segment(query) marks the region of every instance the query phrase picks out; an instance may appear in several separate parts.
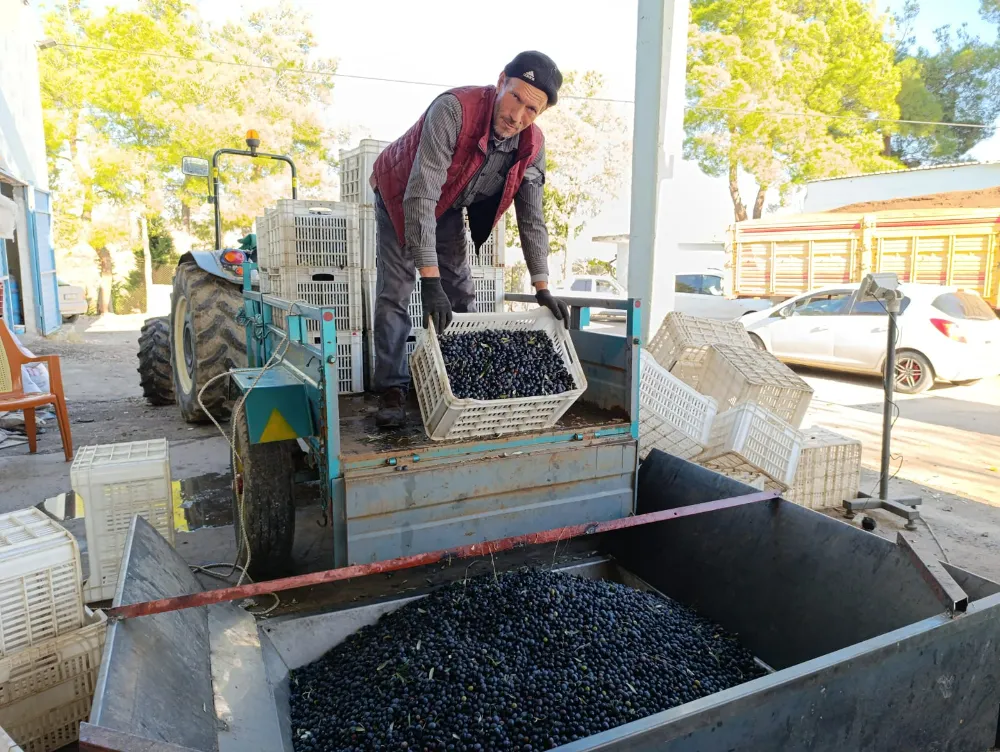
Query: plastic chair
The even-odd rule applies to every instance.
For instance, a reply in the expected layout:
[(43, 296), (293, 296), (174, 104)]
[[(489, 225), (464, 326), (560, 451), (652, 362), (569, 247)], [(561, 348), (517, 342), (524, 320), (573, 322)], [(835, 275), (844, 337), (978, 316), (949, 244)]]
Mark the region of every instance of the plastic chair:
[[(35, 407), (52, 404), (55, 409), (66, 461), (71, 461), (73, 454), (71, 431), (61, 375), (60, 356), (53, 355), (29, 357), (22, 352), (3, 320), (0, 320), (0, 413), (17, 410), (23, 411), (30, 453), (37, 453)], [(25, 393), (22, 384), (22, 364), (44, 363), (48, 366), (49, 384), (49, 393)]]

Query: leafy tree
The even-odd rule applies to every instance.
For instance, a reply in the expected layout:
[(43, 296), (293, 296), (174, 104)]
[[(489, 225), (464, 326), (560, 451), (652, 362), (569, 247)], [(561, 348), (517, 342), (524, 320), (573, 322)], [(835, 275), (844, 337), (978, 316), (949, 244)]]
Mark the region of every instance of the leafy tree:
[[(601, 75), (593, 71), (582, 72), (565, 71), (558, 105), (540, 115), (539, 125), (544, 133), (547, 167), (543, 198), (543, 210), (549, 234), (550, 254), (563, 254), (562, 275), (566, 276), (568, 266), (567, 249), (569, 240), (578, 237), (587, 219), (597, 215), (606, 201), (615, 197), (620, 189), (630, 160), (630, 136), (628, 124), (617, 113), (612, 103), (597, 101), (604, 84)], [(520, 247), (515, 219), (512, 213), (508, 221), (508, 244)]]
[[(211, 28), (188, 0), (141, 0), (133, 11), (111, 6), (98, 13), (85, 8), (79, 0), (68, 0), (45, 15), (45, 33), (58, 44), (39, 56), (50, 177), (56, 194), (58, 244), (101, 248), (93, 221), (95, 207), (103, 202), (147, 216), (164, 212), (173, 223), (205, 201), (205, 181), (185, 179), (178, 170), (182, 155), (209, 156), (219, 147), (241, 147), (245, 129), (257, 128), (267, 151), (291, 153), (299, 164), (299, 183), (305, 195), (317, 190), (329, 176), (334, 142), (323, 121), (323, 110), (331, 98), (334, 61), (316, 58), (308, 16), (287, 2), (251, 14), (244, 23)], [(288, 169), (278, 162), (235, 160), (224, 163), (224, 229), (246, 228), (275, 196), (288, 194)], [(208, 238), (212, 222), (204, 220), (194, 228)], [(107, 259), (101, 259), (102, 273), (108, 269)]]
[[(902, 86), (897, 99), (902, 119), (930, 122), (993, 124), (1000, 115), (1000, 42), (988, 43), (971, 35), (963, 25), (954, 31), (947, 25), (935, 31), (938, 51), (934, 53), (916, 46), (911, 28), (920, 11), (916, 0), (909, 0), (896, 18), (896, 58), (902, 79)], [(969, 128), (906, 124), (899, 124), (885, 134), (884, 153), (910, 166), (958, 161), (979, 142), (995, 134), (995, 128)], [(1000, 24), (1000, 0), (982, 0), (982, 16)]]
[(574, 261), (572, 265), (572, 270), (574, 274), (581, 275), (616, 277), (616, 267), (614, 263), (595, 258), (588, 258)]
[(1000, 0), (981, 0), (981, 13), (984, 18), (1000, 27)]
[[(881, 118), (897, 118), (900, 76), (894, 65), (893, 48), (885, 42), (879, 20), (871, 15), (862, 0), (755, 0), (693, 0), (687, 71), (686, 157), (696, 160), (707, 175), (728, 177), (736, 220), (761, 216), (767, 191), (774, 188), (783, 200), (792, 186), (820, 177), (894, 167), (895, 163), (882, 156)], [(752, 175), (760, 186), (750, 214), (737, 182), (741, 171)]]

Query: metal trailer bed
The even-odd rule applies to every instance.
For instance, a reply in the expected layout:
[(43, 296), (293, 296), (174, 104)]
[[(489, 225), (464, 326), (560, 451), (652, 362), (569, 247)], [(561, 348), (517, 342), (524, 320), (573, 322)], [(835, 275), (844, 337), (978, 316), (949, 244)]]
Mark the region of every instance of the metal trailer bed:
[[(913, 555), (910, 549), (786, 501), (773, 499), (586, 537), (562, 546), (562, 557), (543, 545), (486, 558), (478, 572), (521, 565), (576, 566), (576, 573), (645, 585), (692, 607), (732, 632), (774, 672), (761, 678), (559, 748), (568, 751), (602, 749), (710, 752), (717, 750), (985, 750), (997, 743), (1000, 687), (1000, 586), (972, 573)], [(393, 594), (385, 575), (369, 575), (336, 585), (340, 604), (321, 613), (283, 617), (259, 622), (230, 602), (111, 623), (90, 721), (81, 727), (82, 750), (144, 750), (148, 752), (291, 750), (286, 671), (313, 660), (362, 625), (422, 593)], [(653, 451), (639, 471), (638, 511), (643, 514), (747, 494), (749, 487), (677, 458)], [(184, 562), (147, 524), (134, 521), (115, 606), (200, 590)], [(415, 569), (407, 576), (430, 587), (465, 576), (470, 563), (462, 560), (451, 567)]]
[[(639, 302), (566, 298), (573, 307), (571, 336), (588, 381), (588, 390), (553, 430), (467, 441), (431, 442), (420, 427), (400, 432), (378, 433), (364, 398), (338, 396), (338, 370), (344, 359), (338, 352), (334, 310), (290, 302), (254, 291), (251, 286), (252, 264), (244, 264), (244, 310), (249, 368), (233, 371), (234, 388), (246, 396), (244, 411), (250, 445), (275, 440), (297, 439), (305, 451), (311, 477), (319, 480), (333, 538), (334, 566), (373, 562), (575, 523), (618, 519), (634, 512), (638, 427)], [(626, 312), (626, 337), (581, 330), (581, 312), (598, 302)], [(314, 321), (321, 341), (315, 346), (305, 322)], [(275, 312), (283, 312), (281, 327), (274, 326)], [(527, 296), (507, 295), (508, 300), (525, 300)]]

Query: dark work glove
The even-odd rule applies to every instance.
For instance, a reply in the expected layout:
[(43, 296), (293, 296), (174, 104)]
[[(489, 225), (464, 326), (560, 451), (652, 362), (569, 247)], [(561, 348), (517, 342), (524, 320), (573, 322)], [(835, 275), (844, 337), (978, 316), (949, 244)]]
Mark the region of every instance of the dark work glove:
[(548, 308), (558, 320), (563, 321), (565, 327), (569, 329), (569, 321), (570, 317), (568, 305), (564, 302), (554, 297), (548, 289), (542, 289), (537, 291), (535, 297), (539, 305)]
[(433, 321), (435, 329), (438, 334), (442, 333), (452, 320), (453, 314), (450, 302), (444, 291), (439, 277), (422, 277), (420, 281), (421, 285), (421, 298), (423, 310), (423, 324), (426, 329), (429, 321)]

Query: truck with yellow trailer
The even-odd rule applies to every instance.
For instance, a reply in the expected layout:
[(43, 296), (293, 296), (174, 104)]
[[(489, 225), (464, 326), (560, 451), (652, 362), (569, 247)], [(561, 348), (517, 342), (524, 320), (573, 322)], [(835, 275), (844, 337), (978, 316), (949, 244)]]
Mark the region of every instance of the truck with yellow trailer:
[(776, 216), (736, 223), (730, 230), (730, 281), (734, 298), (771, 298), (775, 303), (819, 287), (860, 281), (869, 272), (895, 272), (901, 282), (946, 285), (977, 292), (996, 309), (1000, 308), (1000, 207), (996, 208), (893, 210), (859, 213), (841, 212)]

